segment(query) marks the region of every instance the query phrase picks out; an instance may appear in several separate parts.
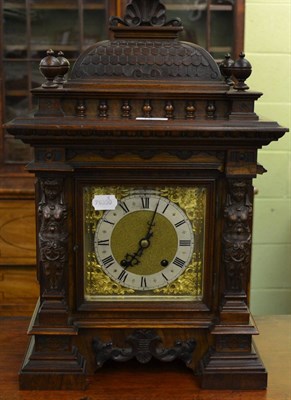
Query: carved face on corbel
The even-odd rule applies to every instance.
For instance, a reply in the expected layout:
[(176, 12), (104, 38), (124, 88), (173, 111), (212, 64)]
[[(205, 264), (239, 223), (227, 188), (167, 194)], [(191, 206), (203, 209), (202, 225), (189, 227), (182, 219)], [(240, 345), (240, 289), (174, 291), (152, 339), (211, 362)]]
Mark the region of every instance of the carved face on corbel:
[(62, 188), (62, 182), (61, 180), (53, 179), (48, 178), (41, 182), (42, 191), (46, 199), (47, 200), (51, 200), (51, 201), (56, 199), (58, 195), (60, 195)]
[(247, 194), (247, 185), (245, 181), (239, 180), (238, 181), (234, 180), (230, 182), (230, 188), (231, 198), (237, 203), (242, 203), (245, 198)]

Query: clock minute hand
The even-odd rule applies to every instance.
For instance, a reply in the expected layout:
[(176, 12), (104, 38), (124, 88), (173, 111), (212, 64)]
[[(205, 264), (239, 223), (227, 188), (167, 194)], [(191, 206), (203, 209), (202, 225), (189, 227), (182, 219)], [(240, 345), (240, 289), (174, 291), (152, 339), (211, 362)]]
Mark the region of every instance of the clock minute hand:
[(160, 200), (159, 200), (156, 206), (152, 217), (150, 222), (148, 222), (149, 227), (148, 228), (146, 235), (139, 242), (139, 246), (138, 250), (134, 253), (133, 254), (129, 254), (127, 253), (124, 260), (122, 260), (121, 265), (125, 268), (139, 264), (139, 259), (142, 255), (144, 250), (150, 246), (150, 241), (149, 239), (153, 236), (152, 227), (154, 226), (154, 222), (156, 217), (157, 211), (159, 204)]
[(149, 228), (148, 226), (148, 230), (145, 236), (139, 242), (139, 248), (136, 254), (140, 257), (143, 253), (144, 249), (148, 248), (150, 245), (150, 240), (149, 240), (153, 235), (152, 228), (155, 224), (154, 223), (156, 217), (157, 211), (159, 204), (160, 200), (159, 200), (156, 206), (150, 222), (148, 222)]
[(157, 211), (160, 201), (160, 198), (156, 206), (151, 220), (149, 224), (148, 222), (149, 227), (145, 238), (146, 239), (152, 236), (153, 235), (153, 231), (152, 233), (151, 230), (154, 225), (154, 221), (156, 217)]

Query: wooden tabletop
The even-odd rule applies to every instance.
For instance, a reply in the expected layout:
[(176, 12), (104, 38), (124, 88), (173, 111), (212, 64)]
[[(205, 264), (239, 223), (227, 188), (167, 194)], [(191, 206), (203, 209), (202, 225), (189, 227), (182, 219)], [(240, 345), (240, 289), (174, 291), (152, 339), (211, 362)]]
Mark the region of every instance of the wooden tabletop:
[(84, 391), (49, 391), (18, 391), (18, 372), (20, 368), (28, 341), (26, 334), (29, 320), (25, 318), (0, 318), (0, 400), (231, 400), (291, 400), (291, 315), (284, 316), (255, 317), (261, 335), (256, 338), (256, 344), (269, 374), (268, 390), (264, 391), (208, 391), (199, 389), (198, 380), (193, 376), (192, 372), (182, 365), (174, 363), (166, 364), (151, 364), (143, 366), (135, 363), (111, 364), (104, 366), (95, 376), (88, 378), (88, 389)]

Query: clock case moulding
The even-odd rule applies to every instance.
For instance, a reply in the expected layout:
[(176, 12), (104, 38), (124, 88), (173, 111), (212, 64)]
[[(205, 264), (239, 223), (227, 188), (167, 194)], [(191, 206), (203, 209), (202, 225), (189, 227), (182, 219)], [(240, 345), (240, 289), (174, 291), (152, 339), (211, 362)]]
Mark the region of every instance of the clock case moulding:
[[(45, 80), (42, 87), (32, 90), (38, 106), (34, 114), (17, 118), (5, 126), (11, 134), (34, 147), (34, 159), (27, 167), (36, 177), (37, 243), (37, 265), (40, 295), (28, 332), (31, 339), (19, 377), (20, 389), (86, 389), (87, 375), (95, 375), (107, 360), (126, 361), (135, 358), (142, 364), (155, 359), (165, 362), (181, 360), (197, 375), (202, 387), (214, 389), (264, 389), (267, 384), (267, 373), (253, 345), (253, 336), (259, 334), (249, 309), (253, 202), (253, 178), (266, 171), (257, 162), (258, 149), (282, 137), (287, 130), (276, 123), (259, 119), (254, 110), (255, 101), (263, 94), (248, 90), (245, 80), (251, 74), (251, 66), (242, 53), (235, 63), (227, 55), (220, 68), (208, 52), (195, 44), (180, 42), (178, 36), (183, 27), (180, 20), (167, 21), (165, 8), (160, 1), (132, 1), (128, 3), (124, 19), (111, 18), (114, 40), (97, 43), (82, 53), (73, 66), (69, 80), (64, 79), (70, 65), (62, 53), (55, 55), (50, 49), (39, 65)], [(137, 187), (202, 186), (207, 189), (204, 245), (203, 296), (197, 301), (179, 301), (174, 297), (165, 301), (128, 301), (115, 295), (107, 301), (85, 302), (84, 291), (82, 189), (87, 185)]]

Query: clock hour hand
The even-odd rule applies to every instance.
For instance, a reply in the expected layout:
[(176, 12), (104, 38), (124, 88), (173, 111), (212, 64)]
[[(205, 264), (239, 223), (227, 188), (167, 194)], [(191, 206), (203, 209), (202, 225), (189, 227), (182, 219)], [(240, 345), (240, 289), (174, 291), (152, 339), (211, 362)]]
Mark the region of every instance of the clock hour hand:
[(149, 240), (153, 235), (152, 228), (153, 228), (156, 215), (160, 200), (159, 200), (155, 208), (153, 215), (151, 219), (148, 223), (148, 229), (146, 235), (139, 242), (139, 247), (137, 251), (135, 253), (131, 254), (127, 253), (125, 257), (121, 262), (121, 267), (122, 265), (125, 269), (131, 266), (139, 265), (140, 261), (139, 259), (142, 255), (144, 250), (150, 246), (150, 240)]
[(140, 262), (139, 258), (142, 256), (144, 249), (148, 248), (150, 246), (150, 242), (149, 239), (153, 234), (152, 232), (148, 233), (145, 238), (142, 238), (139, 243), (139, 247), (137, 251), (135, 253), (131, 254), (127, 253), (125, 257), (121, 262), (121, 267), (122, 265), (125, 269), (128, 267), (138, 265)]

